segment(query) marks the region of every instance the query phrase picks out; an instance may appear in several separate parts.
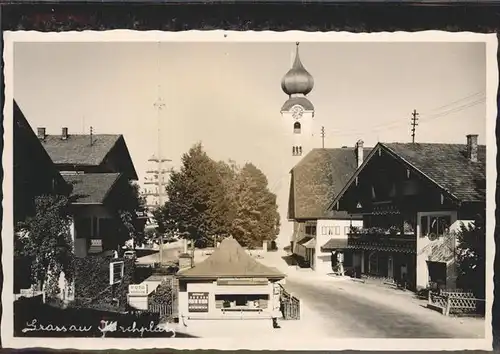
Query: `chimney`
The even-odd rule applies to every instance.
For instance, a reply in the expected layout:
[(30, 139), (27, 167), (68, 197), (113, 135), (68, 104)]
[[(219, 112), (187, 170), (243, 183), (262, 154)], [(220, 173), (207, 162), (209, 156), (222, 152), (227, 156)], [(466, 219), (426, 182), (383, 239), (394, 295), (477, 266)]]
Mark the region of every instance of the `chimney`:
[(356, 144), (356, 151), (357, 163), (357, 167), (359, 168), (363, 162), (363, 152), (364, 143), (362, 140), (358, 140)]
[(37, 128), (37, 135), (40, 140), (44, 140), (46, 137), (46, 128), (42, 127), (38, 127), (40, 128)]
[(476, 134), (470, 134), (466, 136), (467, 138), (467, 157), (470, 161), (475, 162), (477, 162), (478, 146), (478, 135)]
[(67, 140), (68, 136), (68, 129), (67, 127), (63, 127), (62, 129), (62, 133), (61, 138), (63, 140)]

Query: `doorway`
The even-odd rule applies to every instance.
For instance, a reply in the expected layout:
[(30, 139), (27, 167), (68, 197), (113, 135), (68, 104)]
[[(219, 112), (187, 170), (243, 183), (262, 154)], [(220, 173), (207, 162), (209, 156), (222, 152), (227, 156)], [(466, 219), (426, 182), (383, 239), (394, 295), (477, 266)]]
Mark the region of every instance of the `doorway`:
[(393, 258), (394, 257), (390, 256), (388, 258), (388, 270), (387, 274), (388, 278), (394, 279), (394, 265)]

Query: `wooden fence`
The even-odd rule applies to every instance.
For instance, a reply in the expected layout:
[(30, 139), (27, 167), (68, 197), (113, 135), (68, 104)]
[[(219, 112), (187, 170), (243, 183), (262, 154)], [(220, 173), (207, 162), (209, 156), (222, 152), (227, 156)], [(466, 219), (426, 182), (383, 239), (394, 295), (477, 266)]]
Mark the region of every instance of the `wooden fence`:
[(429, 291), (428, 296), (428, 307), (438, 310), (444, 315), (448, 316), (451, 314), (459, 315), (482, 314), (484, 310), (485, 300), (475, 298), (474, 294), (470, 292), (466, 292), (455, 290), (448, 290), (446, 291), (441, 291), (440, 293)]
[(289, 293), (280, 285), (280, 298), (281, 308), (283, 315), (284, 320), (300, 320), (300, 300)]

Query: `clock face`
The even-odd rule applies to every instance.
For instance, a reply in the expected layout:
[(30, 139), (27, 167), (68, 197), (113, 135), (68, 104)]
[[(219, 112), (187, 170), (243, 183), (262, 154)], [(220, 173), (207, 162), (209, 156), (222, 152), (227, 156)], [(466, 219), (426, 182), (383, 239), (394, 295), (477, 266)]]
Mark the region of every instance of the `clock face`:
[(292, 113), (292, 117), (297, 120), (301, 118), (304, 112), (304, 109), (302, 107), (297, 105), (297, 106), (292, 107), (291, 111)]

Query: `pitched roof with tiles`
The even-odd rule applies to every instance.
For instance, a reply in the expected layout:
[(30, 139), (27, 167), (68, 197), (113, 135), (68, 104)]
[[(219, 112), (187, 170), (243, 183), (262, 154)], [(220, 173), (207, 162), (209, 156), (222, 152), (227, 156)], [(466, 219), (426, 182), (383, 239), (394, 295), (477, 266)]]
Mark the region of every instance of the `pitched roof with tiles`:
[(437, 185), (446, 191), (460, 201), (466, 202), (485, 201), (486, 177), (486, 145), (478, 145), (478, 154), (477, 162), (470, 161), (466, 154), (468, 145), (462, 144), (418, 143), (382, 143), (381, 145), (385, 147), (407, 163), (422, 173)]
[(273, 279), (283, 279), (285, 275), (276, 269), (271, 267), (266, 266), (256, 260), (249, 255), (234, 238), (229, 237), (224, 239), (216, 250), (205, 260), (188, 269), (179, 271), (177, 274), (179, 278), (197, 278), (214, 279), (222, 277), (229, 277), (250, 278), (259, 277)]
[[(357, 169), (357, 161), (355, 148), (332, 148), (330, 149), (313, 149), (292, 169), (291, 174), (292, 181), (290, 202), (289, 209), (289, 217), (292, 219), (318, 219), (351, 218), (345, 211), (332, 211), (328, 209), (331, 202), (342, 189)], [(364, 148), (364, 157), (370, 152), (372, 148)]]
[(73, 204), (102, 204), (121, 175), (120, 173), (88, 173), (84, 174), (66, 175), (63, 176), (66, 181), (73, 186), (73, 190), (71, 196), (74, 200)]
[(117, 134), (96, 134), (92, 136), (92, 145), (90, 139), (90, 135), (75, 135), (71, 134), (65, 139), (61, 139), (61, 135), (47, 135), (42, 142), (43, 145), (55, 164), (73, 165), (96, 166), (100, 165), (111, 150), (122, 136)]
[(380, 148), (391, 153), (394, 157), (422, 175), (451, 196), (461, 202), (484, 202), (486, 193), (486, 145), (478, 145), (477, 161), (473, 162), (466, 156), (467, 144), (422, 143), (378, 143), (362, 165), (350, 179), (339, 194), (335, 197), (330, 205), (331, 207), (341, 198), (354, 182), (356, 176), (362, 172), (375, 152)]

